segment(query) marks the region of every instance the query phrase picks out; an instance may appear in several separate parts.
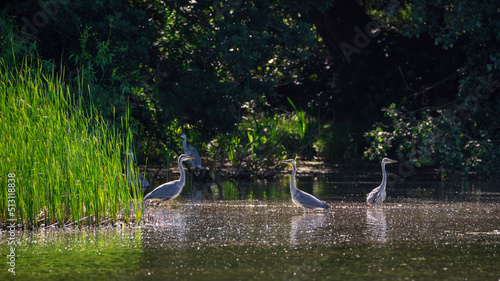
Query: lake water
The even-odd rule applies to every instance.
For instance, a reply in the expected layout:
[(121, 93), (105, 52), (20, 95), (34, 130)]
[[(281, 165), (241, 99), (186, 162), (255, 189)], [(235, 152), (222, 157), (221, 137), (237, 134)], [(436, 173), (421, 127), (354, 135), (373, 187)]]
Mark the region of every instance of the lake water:
[(304, 213), (291, 202), (288, 187), (288, 179), (275, 182), (225, 183), (222, 200), (215, 187), (213, 196), (201, 196), (195, 184), (193, 193), (190, 186), (185, 187), (183, 195), (170, 204), (145, 207), (144, 222), (139, 226), (122, 226), (94, 229), (41, 230), (17, 233), (15, 279), (8, 270), (7, 259), (8, 252), (6, 231), (1, 233), (0, 248), (4, 261), (0, 266), (0, 280), (99, 280), (324, 280), (500, 280), (500, 194), (496, 184), (408, 183), (392, 186), (388, 189), (388, 198), (382, 209), (375, 210), (364, 203), (364, 194), (379, 183), (337, 182), (330, 180), (301, 179), (297, 186), (328, 202), (331, 210)]

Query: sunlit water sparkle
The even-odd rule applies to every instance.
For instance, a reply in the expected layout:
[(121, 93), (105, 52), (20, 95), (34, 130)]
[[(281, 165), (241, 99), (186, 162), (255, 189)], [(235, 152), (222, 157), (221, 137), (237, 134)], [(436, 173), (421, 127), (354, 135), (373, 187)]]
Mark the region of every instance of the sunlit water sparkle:
[[(107, 280), (141, 280), (147, 278), (153, 280), (269, 280), (365, 280), (369, 279), (432, 280), (498, 280), (500, 276), (500, 205), (494, 192), (482, 201), (462, 195), (456, 195), (467, 200), (446, 200), (430, 198), (405, 198), (401, 200), (392, 193), (382, 208), (376, 210), (368, 206), (357, 197), (342, 198), (323, 195), (332, 209), (306, 213), (287, 199), (220, 200), (208, 198), (193, 200), (188, 196), (160, 206), (145, 206), (144, 221), (140, 226), (93, 229), (42, 230), (17, 233), (21, 244), (16, 247), (16, 279), (23, 280), (28, 278), (45, 279), (92, 280), (100, 278)], [(0, 280), (15, 280), (3, 262), (0, 274)], [(2, 255), (7, 256), (6, 232), (1, 232), (0, 243)]]

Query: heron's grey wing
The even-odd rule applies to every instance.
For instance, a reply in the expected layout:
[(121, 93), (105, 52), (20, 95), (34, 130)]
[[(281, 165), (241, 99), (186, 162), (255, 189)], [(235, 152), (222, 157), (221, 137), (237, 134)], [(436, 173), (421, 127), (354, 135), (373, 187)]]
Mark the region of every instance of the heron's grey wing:
[(366, 202), (370, 204), (374, 204), (375, 203), (375, 199), (377, 198), (380, 188), (381, 187), (378, 187), (374, 189), (367, 195), (367, 199)]
[(188, 150), (186, 154), (191, 157), (195, 159), (191, 160), (188, 160), (188, 162), (191, 165), (200, 169), (202, 169), (202, 166), (201, 159), (197, 150), (193, 146), (189, 145), (187, 145), (187, 150)]
[(175, 181), (170, 181), (172, 182), (165, 183), (159, 186), (149, 193), (143, 198), (143, 200), (156, 198), (158, 199), (162, 199), (166, 200), (175, 198), (176, 196), (182, 188), (181, 183), (177, 180)]
[(297, 189), (297, 201), (302, 204), (302, 206), (306, 208), (313, 209), (320, 208), (329, 209), (329, 207), (325, 202), (321, 201), (312, 195), (305, 192)]

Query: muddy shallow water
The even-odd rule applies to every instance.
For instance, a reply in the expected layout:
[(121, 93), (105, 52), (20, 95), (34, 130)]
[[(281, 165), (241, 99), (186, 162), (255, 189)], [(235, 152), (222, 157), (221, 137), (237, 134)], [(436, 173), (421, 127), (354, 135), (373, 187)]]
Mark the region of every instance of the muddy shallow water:
[[(322, 187), (313, 187), (310, 191), (322, 195), (332, 209), (326, 211), (308, 212), (305, 216), (302, 209), (293, 205), (289, 198), (262, 197), (253, 192), (253, 199), (222, 200), (187, 196), (177, 199), (172, 204), (144, 207), (144, 223), (137, 227), (121, 227), (84, 230), (45, 230), (18, 233), (19, 244), (16, 248), (16, 279), (23, 280), (27, 279), (110, 280), (295, 280), (426, 280), (500, 280), (500, 204), (497, 193), (488, 192), (486, 196), (455, 195), (450, 201), (439, 198), (404, 198), (393, 195), (381, 209), (375, 210), (363, 203), (358, 196), (341, 198), (322, 191)], [(2, 233), (0, 244), (1, 253), (5, 258), (8, 253), (6, 234)], [(14, 279), (3, 262), (0, 273), (0, 280)]]

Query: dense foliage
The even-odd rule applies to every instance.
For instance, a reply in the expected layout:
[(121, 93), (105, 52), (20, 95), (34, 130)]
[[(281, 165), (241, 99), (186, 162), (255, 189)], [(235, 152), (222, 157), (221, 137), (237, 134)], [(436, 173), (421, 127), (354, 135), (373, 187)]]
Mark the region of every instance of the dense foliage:
[[(500, 164), (500, 126), (499, 117), (500, 99), (498, 93), (500, 85), (500, 52), (496, 43), (500, 36), (500, 19), (498, 15), (498, 3), (494, 1), (487, 1), (480, 3), (471, 3), (464, 1), (414, 1), (410, 4), (398, 6), (385, 6), (375, 12), (387, 26), (394, 28), (403, 35), (415, 40), (425, 37), (441, 49), (442, 57), (430, 57), (423, 61), (424, 66), (431, 66), (435, 64), (427, 60), (442, 61), (445, 67), (435, 74), (435, 83), (414, 87), (414, 78), (406, 81), (410, 93), (399, 102), (383, 109), (390, 121), (376, 125), (367, 135), (371, 142), (371, 146), (365, 153), (371, 157), (395, 150), (399, 156), (417, 165), (439, 166), (443, 175), (477, 173), (485, 178), (497, 173), (495, 168)], [(441, 88), (441, 84), (453, 86), (446, 89)]]
[[(142, 156), (148, 155), (150, 162), (160, 162), (166, 154), (168, 161), (180, 152), (180, 131), (186, 131), (190, 141), (214, 167), (227, 161), (233, 165), (233, 176), (258, 172), (273, 164), (276, 158), (300, 156), (304, 158), (321, 157), (330, 161), (355, 161), (364, 155), (373, 160), (394, 154), (417, 166), (439, 167), (444, 175), (477, 173), (483, 176), (495, 175), (499, 159), (498, 89), (500, 56), (497, 46), (500, 22), (497, 3), (491, 0), (478, 3), (463, 1), (352, 1), (348, 0), (280, 1), (216, 1), (158, 0), (102, 1), (94, 0), (37, 2), (32, 0), (6, 2), (2, 8), (2, 54), (7, 64), (15, 65), (11, 53), (51, 61), (63, 67), (69, 84), (78, 89), (83, 85), (91, 89), (92, 95), (86, 102), (94, 104), (109, 121), (130, 109), (136, 145)], [(24, 35), (19, 33), (16, 27), (24, 27)]]

